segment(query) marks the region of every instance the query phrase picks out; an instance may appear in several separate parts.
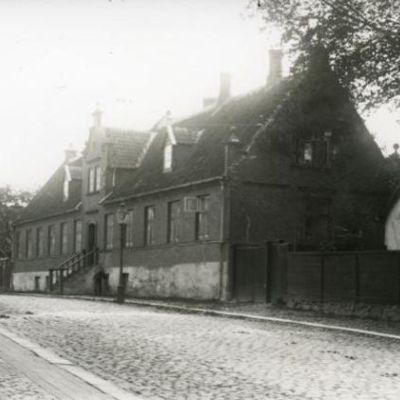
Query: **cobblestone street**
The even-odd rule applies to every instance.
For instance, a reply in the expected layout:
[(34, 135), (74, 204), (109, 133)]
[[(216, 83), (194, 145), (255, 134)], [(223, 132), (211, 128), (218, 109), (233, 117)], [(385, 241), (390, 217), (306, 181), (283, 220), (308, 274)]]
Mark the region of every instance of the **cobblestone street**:
[[(146, 399), (277, 399), (398, 399), (400, 391), (400, 345), (399, 341), (269, 323), (263, 323), (162, 311), (148, 308), (68, 299), (1, 295), (0, 300), (0, 326), (52, 350), (88, 370)], [(12, 370), (4, 379), (2, 373), (2, 392), (12, 379)]]

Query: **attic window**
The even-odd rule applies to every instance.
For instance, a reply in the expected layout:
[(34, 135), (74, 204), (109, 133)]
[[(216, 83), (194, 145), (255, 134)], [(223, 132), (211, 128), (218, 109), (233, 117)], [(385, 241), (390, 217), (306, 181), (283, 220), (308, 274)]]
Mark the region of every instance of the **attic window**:
[(172, 160), (173, 146), (171, 143), (167, 143), (164, 148), (164, 157), (163, 168), (164, 172), (168, 172), (172, 170)]

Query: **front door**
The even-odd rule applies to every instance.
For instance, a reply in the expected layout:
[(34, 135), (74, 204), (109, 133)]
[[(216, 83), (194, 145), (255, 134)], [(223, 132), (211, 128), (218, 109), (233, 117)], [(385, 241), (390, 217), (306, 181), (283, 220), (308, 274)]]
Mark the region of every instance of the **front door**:
[(91, 266), (95, 264), (95, 250), (97, 246), (97, 229), (96, 224), (92, 223), (91, 222), (88, 226), (88, 254), (91, 254), (88, 258), (88, 264)]

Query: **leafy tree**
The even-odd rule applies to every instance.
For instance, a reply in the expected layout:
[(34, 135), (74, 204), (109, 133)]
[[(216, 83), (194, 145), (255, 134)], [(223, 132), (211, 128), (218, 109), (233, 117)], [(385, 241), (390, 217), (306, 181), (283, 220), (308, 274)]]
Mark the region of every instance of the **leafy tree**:
[(33, 195), (31, 192), (25, 191), (18, 192), (12, 191), (10, 187), (7, 186), (0, 188), (0, 258), (11, 256), (12, 228), (12, 224), (18, 217), (23, 209), (31, 199)]
[(303, 68), (309, 56), (310, 50), (318, 44), (323, 46), (329, 54), (330, 64), (336, 72), (343, 86), (350, 90), (358, 104), (365, 108), (369, 108), (389, 103), (400, 104), (400, 0), (250, 0), (250, 7), (255, 7), (259, 11), (267, 26), (282, 31), (282, 40), (288, 47), (295, 59), (294, 70)]

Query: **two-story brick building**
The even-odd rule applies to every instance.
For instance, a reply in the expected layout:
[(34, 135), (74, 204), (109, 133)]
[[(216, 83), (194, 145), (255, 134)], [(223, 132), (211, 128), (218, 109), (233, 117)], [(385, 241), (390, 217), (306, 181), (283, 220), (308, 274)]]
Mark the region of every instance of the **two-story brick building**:
[(104, 271), (111, 291), (115, 291), (118, 284), (119, 236), (115, 214), (122, 201), (129, 211), (125, 243), (125, 271), (128, 275), (127, 290), (131, 296), (224, 299), (231, 297), (232, 277), (231, 244), (261, 242), (270, 239), (284, 239), (297, 248), (309, 248), (359, 246), (366, 248), (383, 248), (383, 225), (380, 205), (388, 194), (383, 180), (384, 162), (382, 154), (322, 55), (318, 55), (304, 73), (281, 80), (280, 51), (272, 51), (270, 73), (265, 87), (242, 96), (230, 97), (229, 77), (223, 74), (218, 98), (195, 115), (175, 121), (168, 114), (149, 132), (125, 132), (103, 127), (100, 113), (95, 113), (95, 121), (82, 157), (68, 153), (65, 161), (33, 200), (15, 226), (15, 268), (13, 282), (15, 290), (45, 290), (49, 268), (54, 268), (76, 251), (99, 249), (99, 258), (87, 273), (74, 282), (77, 290), (93, 290), (93, 277), (96, 271)]

